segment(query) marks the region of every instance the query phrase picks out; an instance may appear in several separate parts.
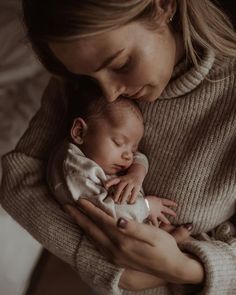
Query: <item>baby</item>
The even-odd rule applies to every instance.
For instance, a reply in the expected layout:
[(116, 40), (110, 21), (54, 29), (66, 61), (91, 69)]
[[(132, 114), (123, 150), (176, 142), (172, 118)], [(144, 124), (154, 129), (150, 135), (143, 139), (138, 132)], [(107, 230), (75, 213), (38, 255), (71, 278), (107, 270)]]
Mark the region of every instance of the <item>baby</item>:
[(175, 216), (175, 212), (169, 207), (177, 205), (173, 201), (153, 196), (144, 196), (142, 189), (142, 184), (148, 169), (148, 162), (146, 156), (138, 151), (138, 146), (144, 132), (144, 124), (142, 115), (138, 107), (135, 102), (124, 98), (120, 98), (114, 102), (108, 103), (101, 97), (96, 99), (85, 101), (81, 105), (76, 117), (74, 119), (70, 131), (70, 138), (65, 140), (51, 157), (48, 168), (48, 177), (49, 185), (55, 197), (61, 204), (77, 202), (80, 197), (88, 199), (109, 214), (117, 218), (122, 217), (132, 219), (141, 222), (148, 220), (154, 225), (158, 226), (159, 222), (170, 224), (165, 214)]

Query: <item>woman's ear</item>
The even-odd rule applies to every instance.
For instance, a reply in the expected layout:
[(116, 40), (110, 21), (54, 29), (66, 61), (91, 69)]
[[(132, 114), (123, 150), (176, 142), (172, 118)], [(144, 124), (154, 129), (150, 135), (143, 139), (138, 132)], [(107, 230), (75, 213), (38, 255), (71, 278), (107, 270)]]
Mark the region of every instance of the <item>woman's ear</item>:
[(71, 138), (73, 139), (74, 143), (79, 144), (79, 145), (83, 143), (83, 139), (87, 129), (87, 125), (83, 119), (79, 117), (75, 119), (74, 118), (73, 124), (71, 130)]
[(162, 9), (164, 13), (165, 23), (168, 23), (172, 21), (177, 9), (177, 1), (175, 0), (156, 0), (158, 6)]

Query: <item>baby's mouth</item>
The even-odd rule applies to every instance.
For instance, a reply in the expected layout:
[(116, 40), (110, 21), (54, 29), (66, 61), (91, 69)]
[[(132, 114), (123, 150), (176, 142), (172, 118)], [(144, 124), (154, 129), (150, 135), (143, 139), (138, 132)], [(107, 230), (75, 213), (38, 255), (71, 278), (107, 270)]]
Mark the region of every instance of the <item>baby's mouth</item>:
[(114, 164), (113, 167), (119, 171), (123, 171), (123, 170), (127, 169), (125, 165)]

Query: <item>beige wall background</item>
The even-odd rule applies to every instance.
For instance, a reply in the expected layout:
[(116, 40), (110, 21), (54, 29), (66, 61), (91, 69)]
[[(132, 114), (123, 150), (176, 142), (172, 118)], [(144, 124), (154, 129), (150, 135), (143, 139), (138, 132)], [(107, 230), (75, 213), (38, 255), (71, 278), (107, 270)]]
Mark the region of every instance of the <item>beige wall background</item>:
[[(30, 119), (40, 106), (40, 99), (49, 77), (39, 64), (27, 43), (22, 25), (21, 18), (20, 0), (1, 0), (0, 3), (0, 156), (12, 149), (26, 128)], [(28, 283), (29, 277), (41, 251), (42, 247), (25, 232), (0, 206), (0, 294), (5, 295), (23, 295)], [(2, 174), (2, 170), (0, 165), (0, 178)]]

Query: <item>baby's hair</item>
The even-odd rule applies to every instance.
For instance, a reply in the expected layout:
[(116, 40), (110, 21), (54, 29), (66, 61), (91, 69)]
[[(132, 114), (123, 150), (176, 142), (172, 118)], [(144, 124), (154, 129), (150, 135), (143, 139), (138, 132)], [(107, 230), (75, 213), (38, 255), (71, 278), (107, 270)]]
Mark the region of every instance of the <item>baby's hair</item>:
[(102, 95), (100, 88), (94, 83), (88, 79), (84, 78), (83, 83), (78, 84), (72, 83), (67, 83), (67, 94), (69, 97), (69, 105), (68, 109), (69, 117), (69, 128), (70, 128), (75, 118), (80, 117), (84, 119), (88, 123), (93, 122), (99, 118), (103, 118), (109, 120), (109, 124), (119, 124), (119, 114), (122, 109), (122, 115), (124, 111), (127, 112), (127, 117), (131, 114), (135, 115), (139, 121), (143, 122), (143, 118), (140, 110), (137, 103), (133, 100), (124, 97), (120, 97), (113, 102), (108, 103)]
[(143, 117), (138, 105), (136, 101), (120, 96), (119, 98), (114, 101), (110, 103), (106, 103), (102, 110), (101, 109), (101, 114), (107, 118), (111, 124), (115, 125), (119, 125), (122, 119), (122, 116), (126, 116), (129, 117), (133, 115), (134, 116), (143, 124)]

